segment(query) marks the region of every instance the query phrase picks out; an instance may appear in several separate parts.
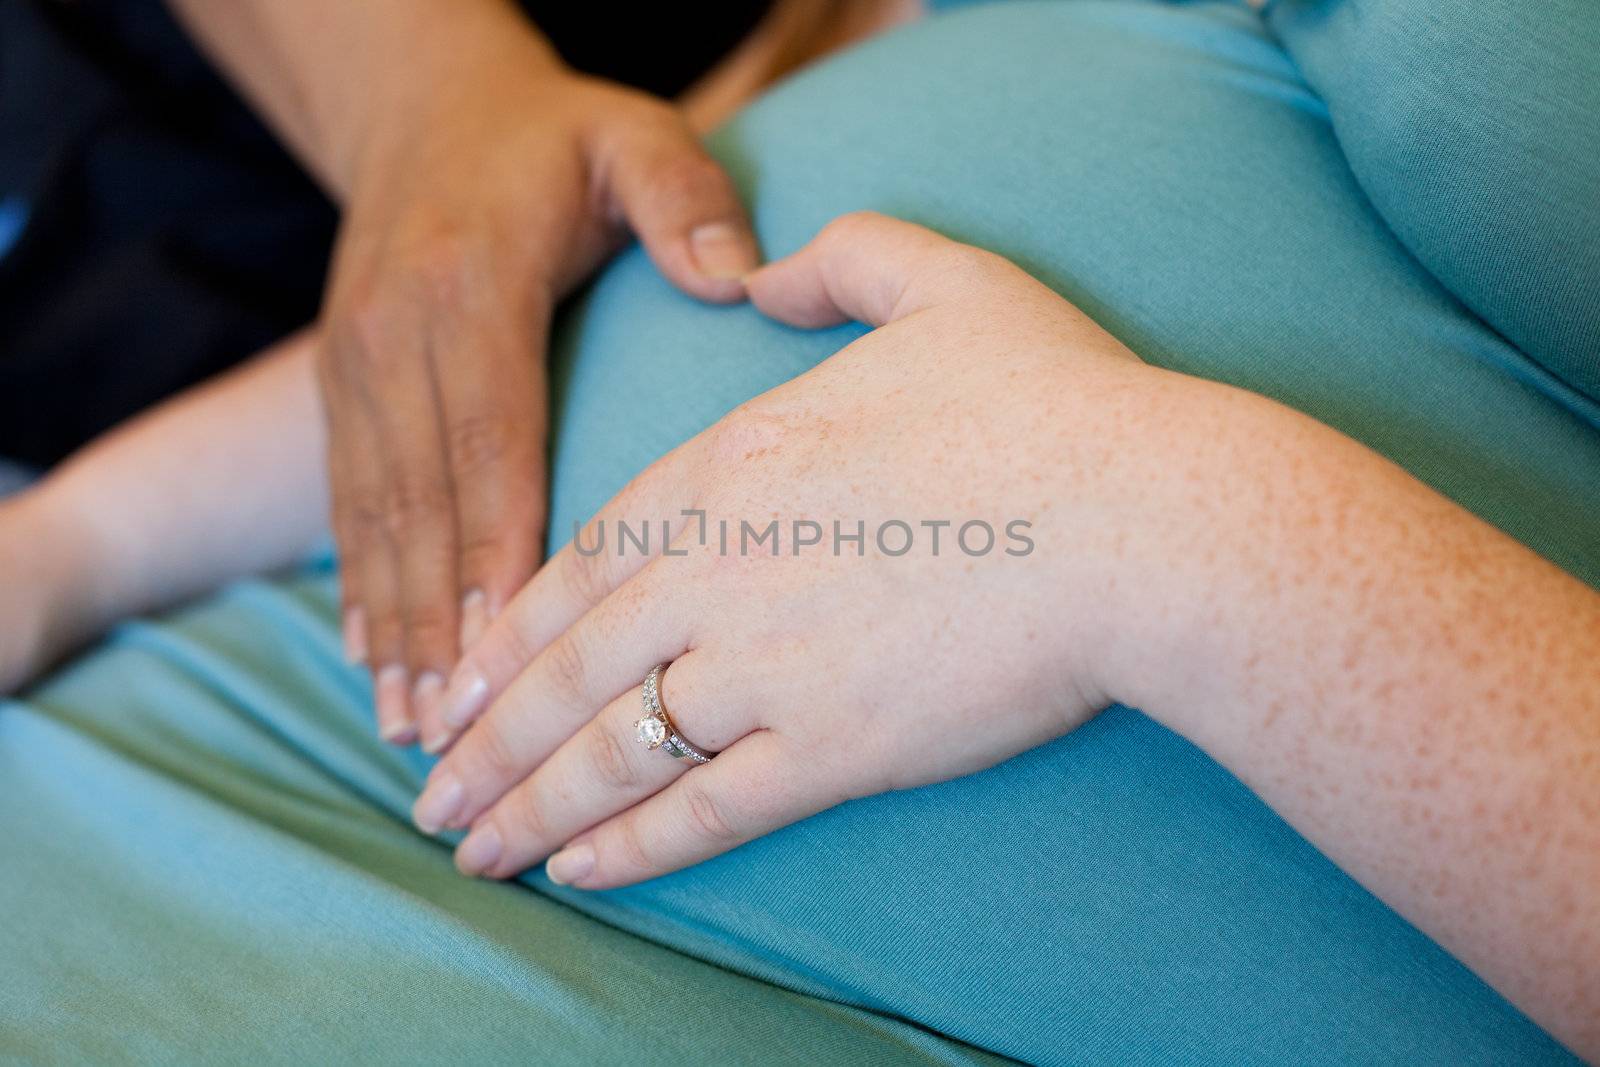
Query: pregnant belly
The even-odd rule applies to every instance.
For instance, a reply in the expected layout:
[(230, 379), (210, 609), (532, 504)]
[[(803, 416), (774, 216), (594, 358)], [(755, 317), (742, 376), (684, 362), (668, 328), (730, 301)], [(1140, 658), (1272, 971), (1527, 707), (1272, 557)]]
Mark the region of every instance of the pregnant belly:
[[(1394, 239), (1354, 182), (1319, 101), (1250, 11), (1235, 5), (1083, 2), (989, 4), (900, 31), (801, 75), (745, 112), (715, 137), (715, 149), (744, 186), (768, 255), (791, 252), (836, 214), (865, 207), (903, 216), (1012, 257), (1087, 311), (1148, 361), (1269, 394), (1361, 439), (1591, 583), (1600, 582), (1600, 416), (1462, 307)], [(969, 780), (849, 804), (704, 865), (633, 889), (595, 895), (552, 890), (595, 916), (748, 973), (905, 1017), (986, 1048), (1032, 1061), (1123, 1062), (1184, 1058), (1304, 1060), (1561, 1061), (1562, 1054), (1492, 991), (1332, 866), (1217, 765), (1130, 709), (1115, 709), (1071, 736)], [(857, 335), (854, 327), (808, 334), (773, 326), (746, 308), (705, 308), (674, 294), (636, 250), (620, 259), (569, 312), (559, 338), (552, 540), (555, 544), (654, 458), (745, 400), (801, 372)]]

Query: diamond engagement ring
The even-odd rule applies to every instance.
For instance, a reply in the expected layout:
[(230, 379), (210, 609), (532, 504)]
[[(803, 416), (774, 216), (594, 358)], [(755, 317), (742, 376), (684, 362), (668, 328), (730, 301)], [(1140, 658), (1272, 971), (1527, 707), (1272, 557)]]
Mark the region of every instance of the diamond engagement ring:
[(662, 748), (670, 755), (699, 764), (708, 763), (715, 754), (701, 749), (686, 740), (677, 730), (662, 705), (660, 698), (660, 679), (667, 665), (662, 663), (651, 670), (644, 681), (642, 693), (643, 716), (636, 722), (637, 740), (651, 750)]

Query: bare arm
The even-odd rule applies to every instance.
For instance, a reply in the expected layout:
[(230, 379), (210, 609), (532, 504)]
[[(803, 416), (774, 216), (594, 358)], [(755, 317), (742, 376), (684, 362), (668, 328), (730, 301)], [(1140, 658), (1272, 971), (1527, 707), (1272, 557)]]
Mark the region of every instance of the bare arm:
[(302, 161), (337, 199), (348, 196), (359, 156), (377, 125), (407, 121), (407, 113), (424, 110), (420, 94), (430, 92), (452, 68), (490, 68), (503, 60), (520, 67), (557, 74), (562, 68), (552, 48), (507, 0), (351, 0), (333, 4), (320, 0), (168, 0), (169, 5), (222, 69), (226, 71)]
[(544, 356), (551, 310), (634, 232), (668, 279), (696, 298), (724, 302), (742, 299), (740, 279), (760, 258), (737, 191), (676, 108), (647, 94), (572, 72), (511, 0), (170, 0), (195, 36), (345, 208), (317, 332), (317, 381), (326, 418), (333, 527), (344, 565), (343, 610), (347, 652), (373, 670), (385, 735), (398, 743), (419, 737), (427, 748), (442, 743), (437, 700), (462, 644), (471, 641), (533, 571), (541, 554), (546, 504), (547, 387)]
[(7, 595), (5, 636), (0, 637), (0, 692), (6, 692), (63, 652), (122, 617), (174, 603), (239, 576), (283, 566), (302, 558), (326, 532), (326, 481), (321, 459), (324, 443), (308, 342), (302, 337), (287, 341), (224, 377), (180, 395), (87, 446), (37, 486), (0, 505), (0, 563)]
[(1151, 640), (1118, 667), (1123, 697), (1202, 746), (1345, 869), (1583, 1054), (1600, 1056), (1600, 595), (1359, 444), (1277, 404), (1205, 382), (1171, 376), (1156, 391), (1152, 419), (1182, 441), (1183, 466), (1168, 476), (1166, 503), (1185, 518), (1186, 551), (1147, 559), (1137, 631)]

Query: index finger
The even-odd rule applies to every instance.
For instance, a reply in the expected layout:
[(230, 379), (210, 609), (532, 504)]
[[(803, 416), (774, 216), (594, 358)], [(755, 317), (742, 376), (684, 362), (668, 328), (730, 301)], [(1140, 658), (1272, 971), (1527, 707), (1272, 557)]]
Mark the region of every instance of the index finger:
[(653, 665), (676, 660), (689, 649), (697, 616), (692, 589), (658, 565), (648, 568), (586, 614), (542, 651), (436, 766), (414, 808), (414, 822), (428, 832), (469, 822), (535, 769), (557, 748), (605, 707), (644, 678)]
[(673, 450), (631, 481), (527, 583), (454, 669), (440, 713), (447, 728), (457, 732), (473, 720), (532, 661), (556, 639), (663, 551), (695, 517), (688, 513), (698, 496), (694, 483), (693, 440)]

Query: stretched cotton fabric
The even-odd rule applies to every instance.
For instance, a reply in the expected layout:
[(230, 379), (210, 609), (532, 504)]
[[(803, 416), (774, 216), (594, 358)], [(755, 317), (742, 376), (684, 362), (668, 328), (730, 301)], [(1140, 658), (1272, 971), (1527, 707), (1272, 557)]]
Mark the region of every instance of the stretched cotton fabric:
[[(1329, 863), (1218, 765), (1134, 711), (1115, 708), (1069, 736), (972, 778), (848, 804), (697, 867), (633, 888), (596, 894), (554, 888), (536, 874), (507, 887), (457, 879), (445, 848), (411, 831), (404, 815), (427, 766), (376, 742), (367, 688), (338, 658), (333, 575), (315, 572), (280, 582), (243, 584), (163, 620), (134, 623), (0, 713), (0, 1051), (71, 1060), (546, 1060), (554, 1062), (963, 1060), (991, 1053), (1044, 1063), (1570, 1063), (1572, 1059), (1496, 993)], [(1324, 105), (1256, 15), (1230, 4), (1082, 1), (985, 5), (941, 16), (829, 62), (786, 85), (730, 124), (714, 146), (745, 187), (767, 253), (789, 253), (837, 213), (868, 207), (910, 218), (1014, 257), (1153, 362), (1270, 394), (1359, 438), (1592, 584), (1600, 584), (1600, 410), (1474, 314), (1417, 261), (1373, 208), (1341, 150)], [(860, 330), (803, 333), (771, 324), (746, 307), (703, 307), (675, 293), (636, 250), (620, 258), (564, 319), (558, 349), (552, 540), (557, 543), (650, 460), (741, 402), (822, 360)]]
[(1416, 258), (1487, 322), (1568, 383), (1600, 399), (1600, 11), (1591, 0), (1546, 0), (1537, 4), (1471, 0), (1274, 0), (1268, 18), (1316, 92), (1326, 100), (1339, 143), (1364, 191)]

